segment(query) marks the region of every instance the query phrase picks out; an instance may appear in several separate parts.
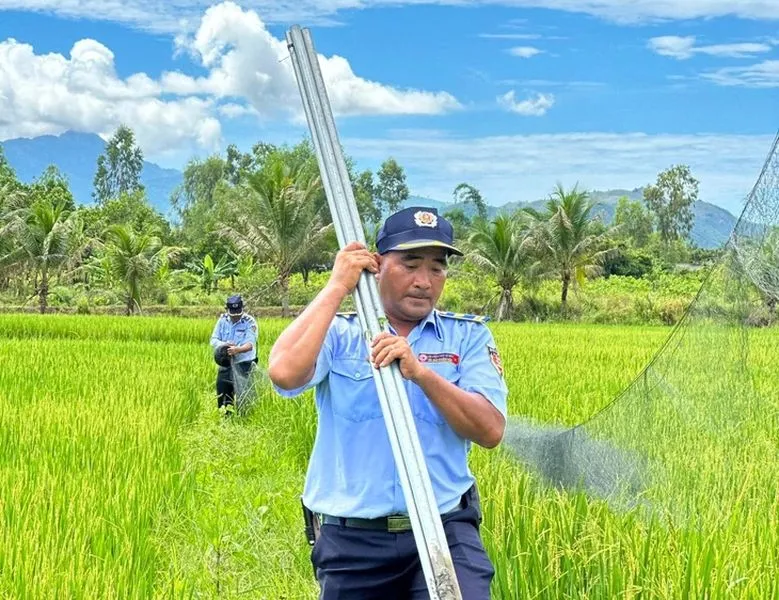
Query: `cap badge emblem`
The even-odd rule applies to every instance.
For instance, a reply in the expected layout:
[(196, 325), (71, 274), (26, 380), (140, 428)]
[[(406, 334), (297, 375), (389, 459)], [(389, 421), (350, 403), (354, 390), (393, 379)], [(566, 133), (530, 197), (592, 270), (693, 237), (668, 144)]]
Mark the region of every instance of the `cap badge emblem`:
[(422, 227), (428, 227), (435, 228), (437, 225), (437, 215), (431, 212), (425, 211), (417, 211), (414, 215), (414, 219), (417, 226)]

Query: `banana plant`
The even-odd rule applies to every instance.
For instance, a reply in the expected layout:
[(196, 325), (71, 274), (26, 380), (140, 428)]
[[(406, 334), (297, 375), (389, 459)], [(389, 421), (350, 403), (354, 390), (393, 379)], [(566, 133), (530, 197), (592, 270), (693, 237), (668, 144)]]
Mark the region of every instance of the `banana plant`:
[(236, 273), (237, 266), (235, 260), (229, 258), (225, 255), (220, 258), (218, 262), (214, 262), (213, 258), (210, 254), (206, 254), (201, 261), (192, 261), (188, 263), (187, 268), (197, 275), (200, 279), (202, 289), (208, 293), (217, 290), (218, 282), (232, 276)]

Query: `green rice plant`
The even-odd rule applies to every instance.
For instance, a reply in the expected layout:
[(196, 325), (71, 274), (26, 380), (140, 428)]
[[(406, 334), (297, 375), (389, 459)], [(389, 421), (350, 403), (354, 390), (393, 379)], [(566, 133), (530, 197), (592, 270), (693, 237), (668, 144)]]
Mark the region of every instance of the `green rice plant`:
[[(289, 401), (264, 388), (255, 408), (247, 418), (225, 419), (216, 411), (214, 393), (215, 368), (207, 343), (214, 321), (198, 319), (2, 315), (0, 319), (0, 509), (0, 598), (203, 598), (316, 599), (317, 594), (298, 502), (316, 426), (312, 392)], [(696, 470), (655, 491), (653, 499), (669, 511), (622, 509), (597, 498), (551, 487), (535, 473), (525, 469), (506, 448), (490, 451), (474, 448), (470, 462), (479, 482), (484, 511), (482, 534), (496, 569), (492, 598), (779, 599), (779, 382), (775, 376), (776, 334), (770, 329), (753, 334), (751, 376), (764, 401), (756, 405), (734, 394), (731, 402), (683, 413), (694, 435), (648, 448), (668, 465), (692, 464)], [(509, 383), (509, 414), (568, 427), (593, 415), (633, 379), (668, 334), (668, 328), (492, 323)], [(260, 367), (285, 321), (260, 319)], [(658, 427), (680, 407), (658, 400), (651, 421)], [(702, 356), (700, 368), (690, 373), (688, 385), (706, 391), (708, 369)], [(713, 388), (711, 398), (734, 390)], [(639, 420), (648, 414), (645, 408), (630, 417)]]

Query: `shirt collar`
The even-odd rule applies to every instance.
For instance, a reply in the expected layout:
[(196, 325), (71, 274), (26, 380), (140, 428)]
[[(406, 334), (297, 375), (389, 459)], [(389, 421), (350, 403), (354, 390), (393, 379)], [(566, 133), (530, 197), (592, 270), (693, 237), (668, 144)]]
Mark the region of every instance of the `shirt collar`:
[[(432, 327), (436, 336), (439, 341), (443, 341), (441, 330), (440, 317), (435, 309), (434, 309), (411, 330), (408, 337), (410, 344), (417, 340), (428, 326)], [(389, 325), (389, 329), (393, 334), (397, 335), (397, 333), (391, 325)]]
[(433, 309), (431, 312), (423, 322), (421, 327), (423, 328), (429, 325), (427, 324), (432, 324), (436, 336), (439, 341), (443, 341), (442, 328), (439, 316), (436, 309)]

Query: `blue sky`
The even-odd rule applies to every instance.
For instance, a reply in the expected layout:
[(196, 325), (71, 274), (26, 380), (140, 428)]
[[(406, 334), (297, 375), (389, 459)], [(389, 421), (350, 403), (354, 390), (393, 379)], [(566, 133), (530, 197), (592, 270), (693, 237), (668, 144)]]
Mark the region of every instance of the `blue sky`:
[(360, 167), (375, 169), (386, 156), (395, 156), (406, 169), (412, 192), (446, 201), (462, 180), (479, 187), (491, 204), (544, 197), (558, 181), (591, 189), (634, 188), (651, 182), (659, 170), (679, 162), (689, 163), (701, 183), (701, 197), (737, 212), (757, 175), (779, 124), (779, 1), (759, 0), (742, 3), (728, 0), (495, 0), (491, 2), (431, 0), (253, 0), (244, 4), (166, 3), (138, 0), (107, 3), (94, 0), (0, 0), (0, 140), (73, 130), (109, 135), (121, 121), (133, 127), (148, 158), (165, 166), (181, 167), (190, 158), (222, 150), (231, 142), (247, 149), (254, 141), (296, 142), (307, 132), (283, 39), (291, 23), (311, 26), (343, 143)]

